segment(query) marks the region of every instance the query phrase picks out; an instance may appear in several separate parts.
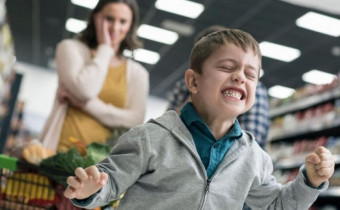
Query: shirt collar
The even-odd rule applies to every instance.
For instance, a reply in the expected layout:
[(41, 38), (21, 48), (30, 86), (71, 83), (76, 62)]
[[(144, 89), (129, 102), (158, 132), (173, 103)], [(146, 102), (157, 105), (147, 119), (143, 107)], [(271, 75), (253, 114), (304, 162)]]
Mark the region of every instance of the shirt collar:
[(187, 126), (189, 126), (194, 122), (203, 122), (203, 121), (196, 111), (191, 102), (189, 102), (185, 104), (181, 110), (181, 117), (184, 122)]
[[(186, 125), (188, 127), (190, 127), (192, 123), (197, 123), (204, 124), (208, 129), (208, 127), (198, 114), (195, 109), (191, 102), (187, 102), (183, 107), (181, 110), (181, 116), (180, 116), (182, 120)], [(225, 137), (232, 138), (239, 138), (242, 136), (242, 132), (241, 127), (237, 119), (235, 119), (235, 123), (234, 124), (230, 130), (226, 135)]]

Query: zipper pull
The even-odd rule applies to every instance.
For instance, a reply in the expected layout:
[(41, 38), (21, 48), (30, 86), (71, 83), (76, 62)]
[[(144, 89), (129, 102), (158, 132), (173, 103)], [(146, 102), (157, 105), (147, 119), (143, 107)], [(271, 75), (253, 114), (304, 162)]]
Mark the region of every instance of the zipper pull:
[(207, 184), (205, 190), (207, 192), (209, 192), (209, 188), (211, 180), (207, 180)]

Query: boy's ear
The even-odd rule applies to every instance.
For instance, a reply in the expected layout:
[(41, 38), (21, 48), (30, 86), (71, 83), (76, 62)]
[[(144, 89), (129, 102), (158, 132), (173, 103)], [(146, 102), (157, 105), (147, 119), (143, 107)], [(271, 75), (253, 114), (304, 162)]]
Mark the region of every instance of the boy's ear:
[(193, 94), (197, 93), (198, 91), (196, 74), (197, 74), (194, 70), (190, 69), (187, 69), (185, 73), (185, 80), (188, 90)]

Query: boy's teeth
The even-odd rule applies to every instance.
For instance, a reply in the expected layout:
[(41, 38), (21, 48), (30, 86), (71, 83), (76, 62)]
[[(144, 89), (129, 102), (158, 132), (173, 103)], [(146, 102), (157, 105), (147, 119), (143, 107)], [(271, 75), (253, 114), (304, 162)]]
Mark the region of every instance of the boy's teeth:
[(223, 94), (228, 96), (231, 97), (239, 99), (241, 99), (242, 96), (239, 92), (235, 91), (227, 91), (227, 90), (223, 92)]

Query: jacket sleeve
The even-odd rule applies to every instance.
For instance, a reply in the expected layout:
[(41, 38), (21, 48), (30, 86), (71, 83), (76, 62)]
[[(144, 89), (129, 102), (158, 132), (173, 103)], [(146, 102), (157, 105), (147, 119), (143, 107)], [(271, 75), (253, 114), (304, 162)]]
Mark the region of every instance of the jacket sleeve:
[(110, 60), (114, 53), (113, 49), (107, 45), (99, 45), (96, 52), (95, 56), (91, 58), (90, 50), (87, 46), (79, 41), (75, 40), (65, 40), (58, 44), (56, 51), (56, 59), (57, 71), (59, 79), (59, 82), (79, 100), (86, 101), (97, 96), (101, 89), (107, 73), (109, 65)]
[(326, 190), (328, 186), (328, 182), (320, 189), (315, 189), (308, 186), (305, 181), (305, 178), (302, 172), (304, 170), (304, 166), (301, 167), (297, 176), (296, 179), (284, 185), (277, 183), (275, 177), (271, 175), (273, 170), (273, 166), (271, 161), (269, 157), (267, 159), (267, 164), (264, 164), (264, 172), (263, 177), (259, 185), (251, 189), (245, 203), (252, 209), (255, 210), (265, 209), (276, 210), (289, 210), (293, 209), (306, 210), (312, 205), (322, 191)]
[(106, 104), (98, 98), (92, 99), (85, 104), (84, 110), (103, 124), (109, 127), (125, 127), (129, 128), (140, 124), (144, 122), (146, 107), (147, 98), (149, 93), (149, 75), (147, 71), (143, 67), (139, 66), (133, 66), (134, 69), (131, 75), (130, 81), (128, 81), (128, 85), (127, 102), (126, 107), (120, 108), (114, 106), (110, 104)]
[(88, 201), (82, 205), (81, 203), (72, 201), (75, 204), (83, 208), (93, 208), (104, 205), (116, 199), (131, 186), (135, 183), (142, 174), (146, 173), (149, 154), (150, 153), (148, 136), (138, 128), (134, 128), (127, 132), (120, 138), (108, 157), (101, 161), (97, 166), (99, 170), (108, 174), (108, 181), (98, 193), (92, 195), (90, 201)]

